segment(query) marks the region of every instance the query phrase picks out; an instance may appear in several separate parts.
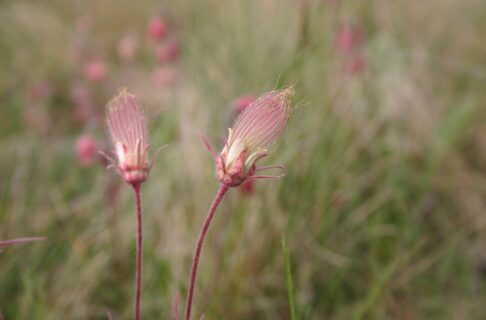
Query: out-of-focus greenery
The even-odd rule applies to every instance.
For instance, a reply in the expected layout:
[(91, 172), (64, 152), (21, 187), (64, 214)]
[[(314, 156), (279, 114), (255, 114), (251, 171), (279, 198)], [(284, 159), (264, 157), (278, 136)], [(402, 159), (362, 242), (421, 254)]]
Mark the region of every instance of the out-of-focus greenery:
[[(485, 119), (486, 83), (486, 7), (481, 0), (371, 1), (280, 0), (84, 1), (61, 0), (41, 1), (8, 0), (0, 2), (0, 239), (28, 236), (45, 236), (49, 240), (0, 250), (0, 311), (6, 319), (104, 319), (108, 309), (119, 319), (131, 318), (134, 292), (135, 219), (133, 193), (112, 171), (106, 171), (101, 165), (79, 166), (75, 151), (76, 138), (87, 133), (104, 142), (103, 106), (124, 85), (143, 101), (151, 118), (150, 139), (154, 147), (166, 144), (143, 190), (145, 239), (142, 313), (144, 319), (169, 319), (172, 300), (177, 291), (184, 298), (192, 255), (199, 229), (217, 188), (212, 160), (199, 140), (198, 131), (206, 135), (219, 148), (232, 116), (231, 102), (240, 95), (258, 95), (273, 88), (294, 85), (296, 106), (289, 129), (267, 163), (284, 163), (288, 175), (278, 181), (259, 181), (252, 197), (233, 189), (218, 211), (204, 247), (195, 299), (195, 317), (204, 313), (207, 319), (290, 319), (288, 278), (293, 280), (293, 302), (297, 319), (486, 319), (486, 123)], [(163, 64), (169, 84), (153, 83), (158, 64), (154, 55), (154, 45), (147, 37), (147, 23), (158, 12), (169, 21), (169, 31), (180, 40), (182, 55), (178, 61)], [(343, 25), (358, 26), (364, 35), (358, 52), (365, 62), (363, 71), (352, 73), (346, 67), (350, 56), (336, 49), (336, 36)], [(89, 122), (73, 120), (73, 92), (77, 85), (87, 92), (95, 106)], [(91, 56), (103, 59), (108, 69), (107, 79), (93, 84), (83, 77), (83, 65)], [(138, 51), (131, 62), (123, 62), (117, 55), (117, 43), (128, 34), (138, 40)], [(47, 94), (27, 94), (38, 83), (47, 83)], [(284, 236), (288, 247), (288, 262), (281, 242)]]

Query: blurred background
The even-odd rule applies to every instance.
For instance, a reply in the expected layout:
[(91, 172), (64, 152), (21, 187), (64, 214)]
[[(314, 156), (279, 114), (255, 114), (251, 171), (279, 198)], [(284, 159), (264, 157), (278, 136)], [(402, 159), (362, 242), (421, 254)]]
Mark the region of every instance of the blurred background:
[(114, 171), (108, 171), (96, 151), (109, 149), (104, 128), (104, 106), (124, 86), (142, 100), (150, 119), (150, 137), (153, 148), (166, 144), (143, 188), (144, 218), (144, 267), (142, 313), (144, 319), (170, 319), (171, 300), (179, 292), (184, 299), (196, 237), (217, 188), (213, 161), (198, 138), (200, 131), (220, 150), (225, 133), (239, 111), (256, 97), (271, 89), (295, 85), (295, 110), (285, 136), (265, 164), (284, 164), (288, 174), (278, 181), (262, 181), (231, 191), (218, 211), (204, 247), (195, 299), (195, 318), (204, 313), (207, 319), (291, 319), (291, 305), (295, 310), (295, 319), (486, 319), (486, 303), (486, 6), (483, 0), (373, 1), (333, 0), (217, 0), (145, 1), (3, 0), (0, 9), (0, 240), (26, 236), (47, 236), (47, 241), (4, 248), (0, 252), (0, 319), (105, 319), (107, 309), (118, 319), (131, 319), (134, 292), (135, 216), (133, 193)]

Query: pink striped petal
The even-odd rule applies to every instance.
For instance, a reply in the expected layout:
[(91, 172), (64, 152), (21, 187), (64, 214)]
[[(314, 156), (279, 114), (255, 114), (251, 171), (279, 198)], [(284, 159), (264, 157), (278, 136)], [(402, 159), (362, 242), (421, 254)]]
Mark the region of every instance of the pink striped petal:
[(236, 141), (242, 144), (250, 150), (249, 153), (259, 149), (266, 149), (273, 145), (281, 136), (285, 129), (291, 114), (290, 99), (292, 92), (292, 88), (278, 91), (272, 91), (259, 98), (246, 108), (243, 111), (238, 118), (233, 128), (233, 133), (228, 142), (230, 146)]

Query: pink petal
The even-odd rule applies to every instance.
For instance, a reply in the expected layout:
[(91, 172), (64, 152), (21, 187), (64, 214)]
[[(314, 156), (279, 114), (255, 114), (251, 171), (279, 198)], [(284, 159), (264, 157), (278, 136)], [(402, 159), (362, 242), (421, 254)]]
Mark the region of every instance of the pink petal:
[(229, 142), (230, 146), (236, 140), (242, 142), (247, 147), (251, 149), (264, 149), (268, 148), (283, 134), (289, 119), (291, 113), (290, 100), (292, 93), (292, 89), (287, 89), (283, 90), (270, 92), (262, 96), (255, 101), (242, 112), (238, 118), (233, 128), (233, 134)]

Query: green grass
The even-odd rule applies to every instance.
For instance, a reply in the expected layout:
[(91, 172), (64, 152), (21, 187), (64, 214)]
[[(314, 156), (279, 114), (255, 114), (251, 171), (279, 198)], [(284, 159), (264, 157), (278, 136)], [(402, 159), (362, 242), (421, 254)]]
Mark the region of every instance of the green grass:
[[(49, 1), (6, 1), (0, 5), (0, 239), (28, 236), (46, 236), (48, 241), (6, 248), (0, 252), (0, 311), (6, 319), (104, 319), (109, 308), (118, 319), (131, 319), (134, 291), (135, 211), (132, 192), (113, 172), (96, 165), (84, 169), (78, 165), (74, 149), (77, 136), (86, 132), (107, 144), (103, 122), (103, 107), (121, 86), (127, 87), (143, 101), (150, 116), (150, 140), (154, 148), (167, 143), (143, 189), (145, 242), (142, 308), (143, 319), (170, 319), (171, 303), (176, 292), (184, 298), (197, 234), (217, 187), (212, 160), (197, 136), (200, 131), (219, 148), (232, 118), (231, 103), (237, 96), (262, 93), (276, 87), (295, 85), (294, 113), (284, 138), (266, 162), (284, 164), (288, 175), (277, 181), (258, 181), (255, 196), (247, 197), (233, 189), (219, 208), (205, 244), (195, 296), (195, 318), (203, 314), (209, 319), (484, 319), (486, 293), (484, 248), (486, 200), (485, 105), (486, 64), (484, 34), (486, 30), (486, 10), (480, 1), (345, 1), (334, 7), (323, 1), (294, 1), (288, 0), (212, 1), (208, 0), (158, 1)], [(151, 15), (161, 11), (167, 14), (182, 44), (182, 57), (174, 66), (178, 82), (162, 89), (151, 82), (157, 63), (145, 30)], [(347, 57), (334, 49), (335, 35), (343, 23), (360, 25), (366, 39), (359, 51), (368, 59), (364, 73), (351, 76), (344, 71)], [(90, 91), (99, 119), (85, 126), (73, 119), (72, 86), (79, 82)], [(94, 85), (85, 81), (80, 70), (87, 56), (103, 56), (110, 70), (107, 81)], [(139, 50), (133, 62), (121, 63), (115, 48), (120, 37), (130, 32), (139, 35)], [(30, 103), (26, 93), (33, 83), (44, 80), (50, 82), (53, 95)], [(76, 62), (70, 54), (73, 44), (84, 44), (83, 58)], [(37, 111), (34, 124), (25, 125), (25, 111), (30, 107)], [(91, 18), (91, 31), (80, 32), (79, 17)], [(120, 188), (113, 206), (105, 193)], [(287, 241), (282, 254), (282, 235)]]
[(285, 237), (283, 237), (282, 241), (282, 245), (284, 253), (286, 273), (286, 278), (288, 294), (289, 305), (290, 313), (290, 318), (291, 320), (295, 320), (297, 319), (296, 312), (293, 283), (291, 266), (290, 261), (290, 255), (288, 246), (286, 242)]

